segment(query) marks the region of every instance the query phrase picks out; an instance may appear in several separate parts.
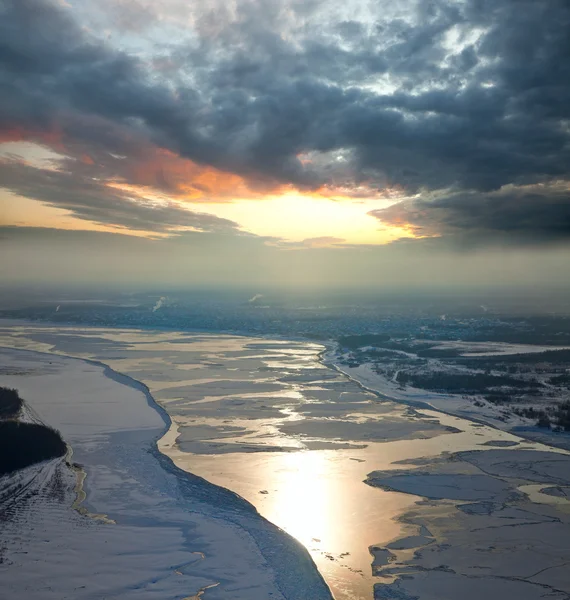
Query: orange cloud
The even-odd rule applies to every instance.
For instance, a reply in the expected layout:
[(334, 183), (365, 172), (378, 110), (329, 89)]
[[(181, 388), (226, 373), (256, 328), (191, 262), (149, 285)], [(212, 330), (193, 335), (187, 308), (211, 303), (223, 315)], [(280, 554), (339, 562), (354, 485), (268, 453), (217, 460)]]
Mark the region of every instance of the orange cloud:
[(274, 193), (285, 187), (269, 183), (260, 188), (259, 183), (253, 185), (240, 175), (220, 170), (213, 167), (199, 165), (191, 160), (181, 157), (170, 151), (162, 148), (150, 147), (145, 151), (143, 156), (138, 157), (134, 160), (126, 160), (125, 181), (137, 185), (154, 188), (179, 199), (191, 202), (224, 202), (245, 198), (249, 199), (262, 198), (269, 192)]
[[(241, 175), (206, 165), (201, 165), (170, 150), (156, 146), (149, 141), (104, 120), (82, 120), (77, 128), (73, 117), (62, 115), (61, 124), (54, 124), (44, 130), (25, 130), (17, 126), (0, 132), (0, 143), (11, 141), (31, 141), (45, 146), (66, 157), (65, 170), (79, 170), (83, 175), (116, 184), (141, 187), (141, 194), (160, 194), (191, 203), (224, 203), (242, 199), (253, 200), (294, 194), (337, 201), (363, 199), (391, 198), (400, 194), (401, 190), (394, 188), (379, 189), (370, 182), (342, 182), (323, 185), (316, 189), (300, 189), (291, 184), (282, 184), (256, 173)], [(119, 155), (109, 151), (105, 145), (91, 142), (88, 138), (76, 139), (74, 132), (83, 131), (82, 126), (87, 132), (98, 131), (110, 132), (109, 139), (118, 140)], [(298, 159), (305, 165), (311, 162), (309, 155), (299, 154)]]
[(23, 141), (24, 139), (24, 130), (18, 127), (14, 127), (0, 132), (0, 143), (14, 142)]
[(112, 182), (152, 189), (175, 198), (191, 202), (226, 202), (234, 199), (263, 197), (265, 191), (277, 189), (275, 185), (265, 183), (261, 189), (257, 181), (252, 187), (245, 178), (236, 174), (222, 171), (213, 167), (200, 165), (169, 150), (155, 146), (144, 139), (136, 140), (131, 139), (127, 145), (131, 151), (127, 156), (117, 156), (102, 148), (92, 147), (88, 140), (77, 140), (70, 138), (62, 127), (54, 125), (47, 130), (27, 130), (21, 127), (13, 127), (0, 131), (0, 143), (26, 141), (45, 146), (62, 155), (76, 160), (79, 164), (75, 167), (69, 162), (65, 165), (66, 169), (82, 168), (87, 170), (85, 174)]
[(0, 143), (13, 142), (21, 142), (26, 141), (35, 142), (49, 147), (56, 152), (63, 154), (66, 150), (63, 140), (63, 135), (61, 129), (57, 125), (44, 130), (28, 130), (18, 126), (14, 126), (0, 131)]

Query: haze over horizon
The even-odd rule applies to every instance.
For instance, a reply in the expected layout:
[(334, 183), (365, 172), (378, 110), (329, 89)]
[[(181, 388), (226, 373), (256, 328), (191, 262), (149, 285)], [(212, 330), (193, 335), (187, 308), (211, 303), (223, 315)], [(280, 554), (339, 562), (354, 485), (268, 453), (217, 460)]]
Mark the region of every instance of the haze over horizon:
[(162, 0), (0, 0), (0, 276), (5, 284), (62, 283), (184, 285), (250, 285), (464, 286), (557, 285), (567, 280), (570, 234), (570, 8), (566, 1), (404, 0), (397, 2), (265, 0), (205, 1)]

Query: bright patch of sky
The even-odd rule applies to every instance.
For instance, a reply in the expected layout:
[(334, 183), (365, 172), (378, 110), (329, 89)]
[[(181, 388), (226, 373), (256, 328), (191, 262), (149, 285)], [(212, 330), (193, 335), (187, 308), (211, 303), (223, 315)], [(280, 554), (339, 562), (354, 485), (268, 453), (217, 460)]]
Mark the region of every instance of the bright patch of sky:
[(385, 227), (367, 213), (376, 208), (384, 208), (393, 202), (384, 200), (368, 201), (333, 201), (326, 199), (290, 194), (256, 201), (243, 200), (239, 202), (230, 204), (208, 205), (205, 212), (237, 222), (246, 230), (262, 236), (282, 237), (289, 241), (299, 242), (309, 238), (332, 237), (341, 239), (348, 244), (382, 244), (407, 235), (405, 231), (398, 228)]
[(30, 164), (35, 167), (42, 168), (53, 168), (64, 156), (55, 152), (47, 147), (30, 142), (19, 141), (17, 142), (8, 142), (0, 143), (0, 159), (23, 158)]

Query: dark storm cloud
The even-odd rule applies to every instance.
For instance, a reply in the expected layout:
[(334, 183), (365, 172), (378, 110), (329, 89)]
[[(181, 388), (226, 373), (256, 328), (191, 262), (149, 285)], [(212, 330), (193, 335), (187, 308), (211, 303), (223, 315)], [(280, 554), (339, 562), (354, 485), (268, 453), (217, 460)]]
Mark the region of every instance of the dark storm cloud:
[(2, 187), (22, 196), (39, 200), (49, 205), (70, 211), (72, 215), (80, 219), (123, 228), (158, 233), (170, 233), (180, 228), (193, 228), (200, 231), (217, 232), (237, 232), (237, 225), (231, 221), (211, 215), (188, 211), (174, 203), (160, 204), (150, 202), (98, 181), (74, 173), (33, 167), (16, 160), (1, 160), (0, 165), (0, 180)]
[(565, 185), (533, 186), (529, 188), (505, 188), (500, 191), (483, 194), (477, 192), (452, 194), (428, 201), (416, 200), (404, 201), (386, 209), (373, 211), (369, 214), (386, 223), (409, 227), (419, 236), (443, 236), (463, 245), (506, 244), (514, 242), (531, 245), (549, 242), (570, 241), (570, 186)]
[[(310, 188), (325, 184), (371, 184), (400, 186), (409, 194), (452, 188), (447, 197), (457, 215), (477, 211), (486, 223), (494, 205), (486, 200), (491, 192), (509, 184), (524, 185), (569, 178), (570, 60), (570, 4), (565, 0), (483, 0), (411, 2), (404, 13), (384, 18), (380, 8), (371, 20), (340, 21), (327, 12), (330, 2), (240, 1), (233, 12), (221, 2), (195, 15), (196, 30), (192, 38), (160, 50), (160, 58), (170, 65), (167, 71), (151, 70), (153, 66), (87, 34), (74, 20), (74, 12), (46, 0), (0, 0), (0, 127), (44, 128), (70, 116), (105, 119), (198, 162), (237, 172), (250, 178), (263, 178)], [(552, 218), (537, 222), (537, 237), (559, 236), (556, 214), (564, 220), (564, 202), (535, 193), (518, 204), (534, 216), (546, 202)], [(298, 155), (313, 152), (332, 156), (328, 164), (301, 162)], [(70, 134), (96, 138), (98, 133), (72, 126)], [(342, 170), (337, 170), (335, 152), (344, 152)], [(426, 215), (437, 208), (430, 203), (421, 206)], [(145, 17), (138, 26), (154, 21)]]
[(71, 18), (70, 11), (43, 0), (3, 0), (0, 4), (0, 79), (3, 89), (0, 125), (6, 127), (21, 126), (25, 128), (48, 127), (56, 122), (60, 112), (76, 112), (94, 115), (129, 125), (136, 131), (154, 130), (157, 136), (167, 138), (182, 135), (188, 144), (199, 147), (201, 141), (193, 138), (191, 123), (195, 101), (191, 92), (185, 94), (184, 103), (176, 99), (173, 91), (162, 85), (153, 84), (139, 61), (86, 35)]

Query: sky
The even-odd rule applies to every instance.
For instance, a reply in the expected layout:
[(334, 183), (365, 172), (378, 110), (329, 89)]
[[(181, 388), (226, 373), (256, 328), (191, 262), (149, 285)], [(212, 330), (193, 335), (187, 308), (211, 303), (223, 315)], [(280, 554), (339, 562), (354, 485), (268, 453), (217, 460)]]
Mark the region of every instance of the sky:
[(558, 283), (568, 279), (570, 219), (570, 4), (564, 0), (193, 0), (0, 0), (0, 254), (0, 276), (4, 282), (79, 281), (152, 282), (183, 284), (281, 282), (286, 284), (395, 285), (412, 283), (457, 285)]

